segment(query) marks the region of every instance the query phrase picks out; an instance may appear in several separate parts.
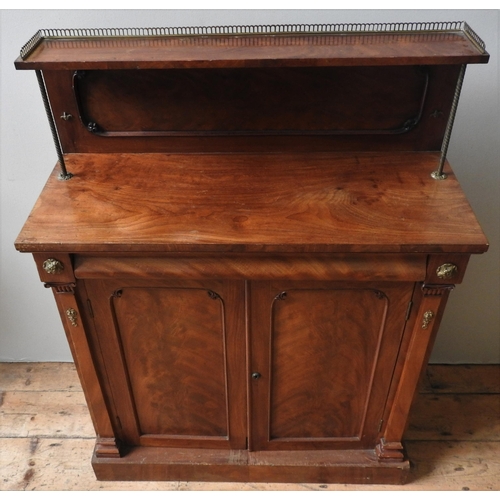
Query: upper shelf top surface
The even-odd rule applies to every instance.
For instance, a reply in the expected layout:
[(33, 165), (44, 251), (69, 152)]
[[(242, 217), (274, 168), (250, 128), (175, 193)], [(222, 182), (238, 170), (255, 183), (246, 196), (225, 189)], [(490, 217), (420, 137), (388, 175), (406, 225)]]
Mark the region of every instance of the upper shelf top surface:
[(484, 43), (465, 22), (443, 23), (351, 24), (315, 25), (237, 26), (178, 28), (40, 30), (23, 48), (15, 64), (18, 69), (148, 69), (226, 67), (406, 65), (411, 64), (453, 64), (486, 63), (489, 58)]

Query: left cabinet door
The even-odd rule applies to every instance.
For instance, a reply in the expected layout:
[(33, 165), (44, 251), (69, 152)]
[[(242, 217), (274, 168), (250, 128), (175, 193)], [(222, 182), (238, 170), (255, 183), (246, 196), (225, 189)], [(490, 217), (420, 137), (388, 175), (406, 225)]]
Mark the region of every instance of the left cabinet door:
[(245, 331), (244, 308), (244, 284), (236, 281), (179, 281), (119, 279), (88, 279), (84, 281), (89, 301), (88, 308), (94, 341), (99, 353), (97, 362), (107, 397), (109, 410), (117, 430), (117, 436), (128, 445), (206, 448), (246, 448)]

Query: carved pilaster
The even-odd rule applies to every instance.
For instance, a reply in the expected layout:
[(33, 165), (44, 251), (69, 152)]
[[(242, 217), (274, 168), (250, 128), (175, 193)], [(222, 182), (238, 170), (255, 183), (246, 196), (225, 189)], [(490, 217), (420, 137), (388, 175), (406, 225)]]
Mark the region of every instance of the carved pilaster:
[(404, 451), (403, 445), (399, 442), (386, 442), (385, 438), (381, 438), (381, 439), (375, 450), (379, 461), (389, 462), (400, 462), (404, 461)]
[(97, 437), (96, 441), (95, 452), (96, 457), (101, 458), (120, 458), (121, 454), (119, 446), (115, 438), (109, 438)]
[(390, 412), (387, 418), (383, 437), (377, 448), (377, 453), (380, 459), (401, 459), (402, 455), (400, 444), (407, 425), (409, 412), (417, 390), (419, 380), (427, 363), (450, 290), (454, 288), (454, 284), (446, 284), (440, 285), (424, 283), (421, 288), (421, 295), (418, 309), (412, 312), (407, 324), (407, 328), (412, 330), (406, 330), (404, 335), (409, 336), (407, 351), (401, 354), (407, 360), (411, 360), (411, 362), (406, 361), (401, 372), (393, 402), (390, 408)]

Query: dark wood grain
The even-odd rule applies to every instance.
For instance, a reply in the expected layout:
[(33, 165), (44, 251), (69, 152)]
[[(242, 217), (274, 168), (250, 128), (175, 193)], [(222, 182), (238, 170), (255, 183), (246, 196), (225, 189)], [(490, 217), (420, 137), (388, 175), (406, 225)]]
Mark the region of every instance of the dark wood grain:
[(251, 283), (251, 327), (252, 339), (250, 371), (261, 373), (261, 378), (250, 382), (252, 405), (252, 449), (259, 450), (340, 448), (351, 449), (374, 446), (405, 322), (408, 306), (413, 288), (413, 283), (390, 284), (376, 283), (361, 285), (333, 283), (295, 282), (258, 283)]
[(203, 436), (207, 435), (228, 437), (228, 410), (226, 404), (226, 376), (225, 363), (226, 337), (224, 329), (224, 306), (220, 299), (212, 299), (204, 289), (122, 287), (119, 296), (111, 298), (111, 307), (114, 314), (126, 361), (140, 427), (142, 434), (184, 435)]
[(283, 300), (274, 300), (272, 306), (271, 330), (272, 334), (271, 375), (270, 439), (291, 438), (359, 438), (361, 434), (370, 382), (380, 334), (383, 330), (388, 301), (386, 296), (377, 296), (375, 290), (365, 289), (348, 290), (294, 289), (293, 284)]
[(26, 60), (17, 59), (16, 64), (17, 69), (71, 69), (76, 67), (80, 69), (138, 69), (288, 66), (344, 66), (422, 64), (455, 64), (488, 62), (488, 54), (481, 51), (462, 33), (376, 33), (347, 35), (323, 34), (248, 36), (170, 37), (119, 38), (44, 40)]
[(314, 261), (309, 255), (277, 254), (226, 254), (222, 255), (201, 253), (187, 254), (160, 254), (154, 257), (137, 256), (76, 254), (75, 259), (75, 272), (77, 277), (87, 279), (114, 278), (133, 278), (156, 279), (160, 278), (199, 279), (215, 276), (226, 279), (245, 279), (258, 280), (275, 279), (302, 280), (309, 279), (347, 281), (371, 281), (375, 280), (392, 281), (423, 281), (427, 256), (420, 254), (315, 254)]
[[(63, 151), (67, 153), (181, 152), (380, 151), (436, 151), (440, 149), (459, 72), (460, 65), (435, 66), (307, 68), (264, 68), (91, 71), (81, 72), (82, 77), (73, 77), (73, 71), (44, 70), (43, 74)], [(87, 128), (89, 122), (96, 123), (96, 132), (92, 133)], [(59, 117), (64, 115), (73, 115), (68, 121)], [(313, 92), (303, 91), (308, 88), (314, 88)]]
[(66, 166), (75, 175), (70, 181), (60, 182), (55, 170), (16, 242), (16, 248), (21, 251), (43, 252), (56, 251), (184, 251), (381, 252), (484, 252), (487, 248), (487, 242), (458, 183), (447, 164), (448, 179), (440, 183), (429, 176), (437, 164), (437, 154), (240, 155), (146, 155), (70, 155)]
[[(429, 72), (419, 66), (389, 67), (329, 68), (195, 69), (170, 70), (87, 71), (74, 78), (74, 90), (77, 101), (81, 103), (80, 113), (85, 123), (96, 122), (97, 134), (112, 137), (118, 136), (231, 134), (258, 135), (282, 134), (286, 135), (325, 134), (392, 134), (405, 133), (406, 122), (419, 119), (427, 93)], [(304, 92), (304, 88), (314, 88), (314, 92)]]
[[(235, 283), (203, 282), (127, 281), (106, 280), (87, 284), (95, 321), (98, 327), (105, 366), (112, 368), (109, 384), (111, 399), (115, 401), (118, 417), (124, 429), (122, 437), (125, 443), (146, 445), (227, 448), (243, 447), (245, 442), (244, 427), (245, 406), (238, 402), (244, 399), (242, 372), (244, 336), (240, 333), (244, 323), (237, 304), (232, 304), (242, 286)], [(121, 401), (125, 391), (133, 412)], [(233, 329), (227, 332), (227, 323)]]

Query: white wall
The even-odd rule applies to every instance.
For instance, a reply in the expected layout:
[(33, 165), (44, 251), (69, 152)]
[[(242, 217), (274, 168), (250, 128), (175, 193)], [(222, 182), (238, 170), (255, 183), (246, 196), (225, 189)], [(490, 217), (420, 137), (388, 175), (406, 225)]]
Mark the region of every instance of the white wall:
[(352, 10), (246, 10), (82, 11), (72, 10), (0, 11), (1, 52), (0, 57), (0, 120), (1, 174), (0, 361), (66, 361), (71, 359), (52, 295), (40, 282), (31, 256), (15, 252), (13, 243), (56, 161), (56, 156), (34, 73), (29, 71), (15, 71), (13, 64), (21, 46), (40, 28), (142, 27), (241, 24), (372, 22), (425, 21), (445, 21), (466, 20), (485, 41), (491, 57), (489, 65), (469, 65), (448, 156), (491, 244), (490, 251), (486, 255), (472, 257), (464, 283), (453, 292), (432, 357), (433, 362), (456, 363), (500, 363), (500, 216), (500, 190), (499, 167), (500, 151), (499, 70), (498, 66), (500, 11), (415, 10)]

